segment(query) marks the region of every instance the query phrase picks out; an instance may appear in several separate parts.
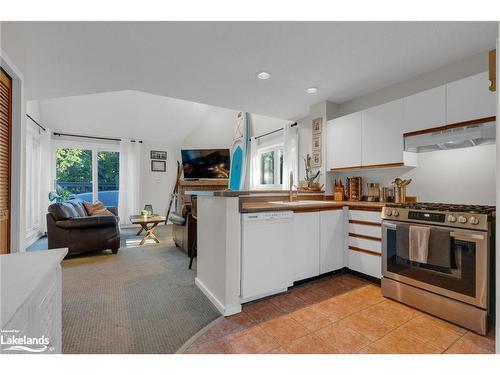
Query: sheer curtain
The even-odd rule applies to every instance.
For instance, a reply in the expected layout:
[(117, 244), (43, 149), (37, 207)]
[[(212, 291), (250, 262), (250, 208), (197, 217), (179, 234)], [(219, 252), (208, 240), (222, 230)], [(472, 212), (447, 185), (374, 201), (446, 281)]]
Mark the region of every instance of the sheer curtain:
[(120, 159), (119, 182), (119, 192), (118, 207), (121, 225), (123, 226), (129, 223), (129, 215), (140, 214), (140, 190), (141, 168), (141, 143), (134, 141), (123, 139), (120, 143)]
[(41, 233), (46, 233), (47, 229), (46, 216), (47, 208), (51, 203), (48, 198), (49, 192), (54, 190), (54, 184), (53, 180), (56, 174), (52, 171), (54, 154), (52, 147), (52, 130), (46, 127), (46, 131), (42, 131), (40, 134), (40, 166), (43, 171), (40, 175), (40, 186), (39, 190), (40, 198), (40, 216), (39, 225)]
[(254, 190), (258, 189), (259, 185), (259, 178), (260, 174), (259, 169), (258, 150), (259, 144), (259, 140), (254, 137), (250, 138), (250, 154), (249, 152), (250, 160), (250, 174), (249, 189)]
[(290, 171), (294, 172), (293, 173), (293, 184), (299, 186), (298, 175), (298, 126), (292, 127), (290, 123), (284, 126), (284, 141), (283, 164), (283, 190), (288, 190), (290, 182), (289, 179)]

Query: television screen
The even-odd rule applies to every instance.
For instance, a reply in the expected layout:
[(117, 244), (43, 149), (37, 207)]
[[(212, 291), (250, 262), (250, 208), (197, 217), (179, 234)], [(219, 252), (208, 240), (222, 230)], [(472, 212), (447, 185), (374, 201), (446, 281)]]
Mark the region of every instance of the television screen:
[(193, 150), (181, 150), (184, 176), (185, 179), (225, 179), (229, 178), (230, 164), (230, 158), (229, 149), (195, 149)]

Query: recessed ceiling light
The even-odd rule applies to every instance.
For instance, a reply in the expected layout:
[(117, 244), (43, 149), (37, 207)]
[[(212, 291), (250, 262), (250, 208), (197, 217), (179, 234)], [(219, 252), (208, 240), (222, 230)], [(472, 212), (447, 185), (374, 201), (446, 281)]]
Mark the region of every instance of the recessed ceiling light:
[(262, 80), (266, 80), (270, 78), (271, 76), (270, 72), (262, 71), (257, 73), (257, 77)]
[(308, 94), (315, 94), (319, 91), (317, 87), (308, 87), (310, 88), (306, 88), (305, 91)]

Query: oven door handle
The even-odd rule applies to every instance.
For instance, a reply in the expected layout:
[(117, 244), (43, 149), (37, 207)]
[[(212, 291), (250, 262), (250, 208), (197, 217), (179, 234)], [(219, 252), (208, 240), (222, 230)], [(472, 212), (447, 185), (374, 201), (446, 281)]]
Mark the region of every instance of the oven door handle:
[(459, 232), (450, 232), (450, 237), (462, 239), (467, 240), (484, 240), (485, 238), (484, 234), (475, 234)]

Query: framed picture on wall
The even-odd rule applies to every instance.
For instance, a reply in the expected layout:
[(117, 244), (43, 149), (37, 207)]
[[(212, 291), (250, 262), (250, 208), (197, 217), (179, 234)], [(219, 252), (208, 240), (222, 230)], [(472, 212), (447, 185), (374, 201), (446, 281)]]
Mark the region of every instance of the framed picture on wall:
[(323, 133), (322, 132), (322, 119), (321, 117), (319, 118), (313, 119), (312, 124), (312, 134), (314, 135)]
[(312, 137), (312, 150), (320, 152), (321, 148), (321, 134), (314, 134)]
[(163, 160), (167, 160), (167, 152), (165, 151), (161, 151), (151, 150), (150, 153), (150, 159)]
[(151, 160), (151, 171), (156, 172), (166, 172), (166, 162), (161, 160)]
[(312, 159), (311, 163), (314, 168), (322, 166), (321, 165), (321, 150), (313, 150), (312, 155)]

